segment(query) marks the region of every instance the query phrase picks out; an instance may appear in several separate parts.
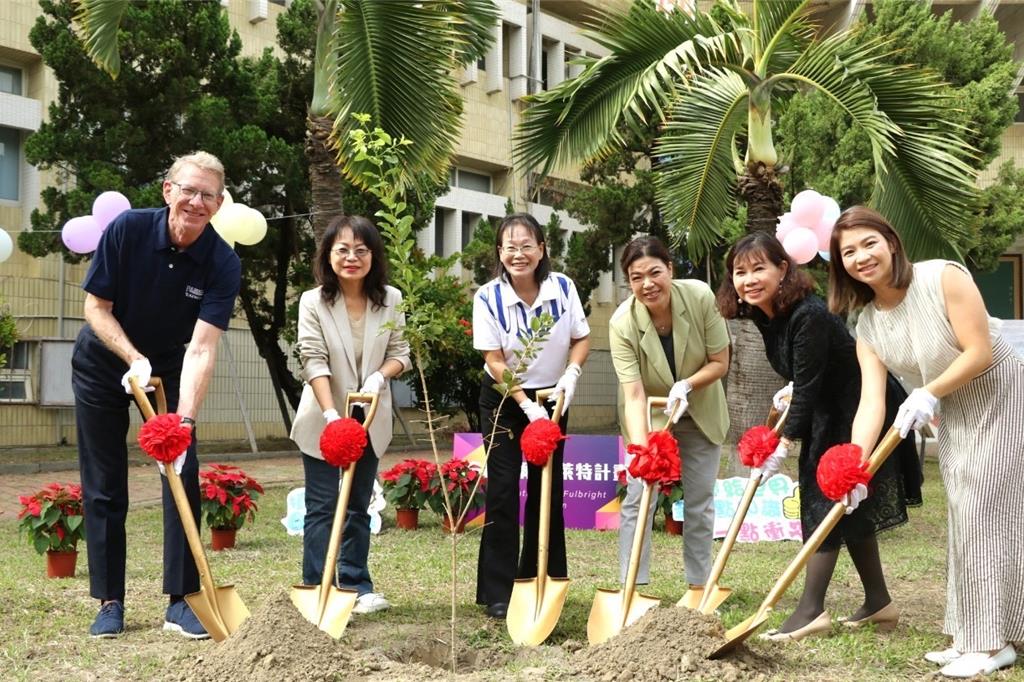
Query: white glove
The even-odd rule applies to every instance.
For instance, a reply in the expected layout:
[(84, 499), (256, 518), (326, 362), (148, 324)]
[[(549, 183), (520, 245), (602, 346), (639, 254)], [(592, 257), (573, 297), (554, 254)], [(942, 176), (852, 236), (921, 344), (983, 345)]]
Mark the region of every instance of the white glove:
[(762, 464), (760, 467), (752, 467), (750, 475), (751, 479), (759, 479), (761, 485), (773, 476), (780, 470), (783, 460), (787, 457), (790, 447), (780, 441), (775, 450)]
[(913, 390), (900, 407), (894, 422), (893, 426), (899, 429), (901, 438), (905, 438), (910, 431), (919, 429), (931, 421), (938, 405), (939, 399), (924, 388), (919, 388)]
[(690, 384), (687, 380), (682, 380), (673, 384), (668, 397), (668, 401), (664, 413), (670, 416), (673, 424), (676, 424), (688, 407), (688, 401), (687, 397), (692, 388)]
[(850, 492), (843, 496), (841, 500), (846, 507), (845, 514), (849, 515), (855, 510), (864, 499), (868, 497), (868, 488), (863, 484), (857, 484)]
[(373, 393), (377, 394), (381, 393), (387, 384), (387, 380), (380, 371), (376, 371), (367, 377), (359, 391), (361, 393)]
[(563, 407), (563, 411), (568, 409), (574, 394), (577, 381), (582, 371), (581, 367), (575, 363), (570, 363), (556, 384), (547, 402), (553, 403), (557, 401), (558, 396), (564, 394)]
[(152, 376), (152, 367), (150, 362), (147, 358), (143, 357), (133, 361), (128, 370), (123, 376), (121, 381), (124, 391), (131, 396), (132, 392), (128, 377), (135, 377), (139, 385), (146, 392), (151, 392), (155, 391), (155, 387), (147, 386)]
[(519, 403), (519, 406), (528, 418), (531, 423), (540, 419), (549, 419), (550, 415), (545, 408), (536, 404), (533, 400), (527, 399)]
[(788, 384), (774, 394), (772, 401), (774, 406), (777, 411), (782, 412), (785, 408), (787, 404), (791, 401), (793, 393), (793, 383), (791, 380)]
[(341, 418), (337, 410), (333, 408), (323, 411), (323, 416), (328, 424)]
[[(174, 472), (180, 476), (187, 454), (187, 449), (173, 461)], [(165, 476), (167, 475), (164, 462), (158, 462), (158, 467), (161, 474)]]

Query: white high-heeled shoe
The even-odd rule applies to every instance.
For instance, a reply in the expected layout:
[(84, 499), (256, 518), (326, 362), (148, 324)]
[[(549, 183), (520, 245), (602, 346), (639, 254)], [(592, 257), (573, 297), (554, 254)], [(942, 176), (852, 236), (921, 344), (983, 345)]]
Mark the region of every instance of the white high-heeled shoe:
[(1013, 665), (1016, 660), (1016, 652), (1012, 644), (1008, 644), (993, 655), (983, 652), (975, 652), (965, 653), (941, 669), (940, 674), (947, 677), (960, 678), (969, 678), (979, 675), (988, 675), (1000, 669)]
[(929, 652), (924, 655), (924, 659), (940, 666), (945, 666), (954, 661), (962, 655), (960, 651), (952, 647), (942, 650)]

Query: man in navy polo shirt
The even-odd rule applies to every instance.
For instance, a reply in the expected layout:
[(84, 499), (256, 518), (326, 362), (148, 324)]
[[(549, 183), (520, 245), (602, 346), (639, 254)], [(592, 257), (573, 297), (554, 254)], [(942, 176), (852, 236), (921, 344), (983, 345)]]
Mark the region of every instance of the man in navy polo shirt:
[[(219, 337), (228, 326), (240, 285), (241, 261), (208, 223), (223, 202), (224, 170), (219, 160), (204, 151), (177, 158), (163, 182), (164, 208), (125, 211), (104, 231), (82, 286), (87, 293), (84, 309), (86, 323), (76, 340), (72, 362), (80, 469), (85, 508), (91, 595), (102, 602), (90, 632), (93, 637), (115, 637), (124, 632), (126, 540), (125, 526), (128, 504), (126, 441), (131, 400), (128, 377), (133, 375), (144, 386), (152, 376), (162, 377), (169, 405), (195, 432), (195, 419), (212, 376)], [(199, 590), (199, 579), (166, 478), (163, 482), (164, 538), (163, 591), (171, 596), (163, 628), (197, 639), (209, 637), (182, 596)], [(199, 518), (200, 500), (195, 437), (190, 448), (172, 464), (180, 474), (195, 518)]]

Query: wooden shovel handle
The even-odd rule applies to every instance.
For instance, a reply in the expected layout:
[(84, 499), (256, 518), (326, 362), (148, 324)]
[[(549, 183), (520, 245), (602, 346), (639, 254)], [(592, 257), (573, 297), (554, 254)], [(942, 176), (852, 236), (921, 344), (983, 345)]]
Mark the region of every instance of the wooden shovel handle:
[[(552, 453), (542, 470), (541, 475), (540, 500), (538, 526), (537, 569), (538, 598), (537, 602), (538, 608), (541, 603), (546, 579), (549, 549), (551, 505), (551, 495), (554, 457)], [(564, 392), (557, 397), (551, 418), (556, 424), (560, 420), (564, 403)], [(543, 389), (536, 392), (535, 402), (543, 407), (554, 389)]]
[[(201, 586), (211, 611), (217, 620), (218, 626), (225, 632), (229, 632), (220, 613), (216, 597), (216, 589), (194, 517), (180, 477), (176, 471), (173, 462), (167, 462), (163, 468), (194, 560), (196, 564)], [(146, 421), (152, 419), (155, 414), (146, 394), (133, 377), (129, 377), (129, 383), (134, 397)], [(151, 377), (148, 385), (156, 387), (156, 400), (160, 414), (166, 414), (167, 408), (166, 397), (162, 381), (157, 377)]]

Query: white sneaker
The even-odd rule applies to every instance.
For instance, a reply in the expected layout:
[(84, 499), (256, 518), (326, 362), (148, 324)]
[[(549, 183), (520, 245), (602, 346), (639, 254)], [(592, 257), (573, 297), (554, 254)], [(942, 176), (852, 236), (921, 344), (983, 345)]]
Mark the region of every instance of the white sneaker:
[(924, 655), (924, 659), (932, 663), (942, 666), (948, 665), (954, 661), (962, 655), (957, 649), (951, 647), (941, 651), (935, 651), (929, 652)]
[(390, 608), (390, 604), (382, 594), (373, 592), (369, 592), (359, 596), (353, 609), (353, 612), (359, 614), (366, 614), (384, 610)]
[(999, 669), (1014, 665), (1016, 658), (1016, 653), (1014, 647), (1009, 644), (991, 656), (984, 652), (973, 652), (964, 654), (941, 669), (939, 673), (947, 677), (960, 678), (969, 678), (979, 675), (988, 675)]

